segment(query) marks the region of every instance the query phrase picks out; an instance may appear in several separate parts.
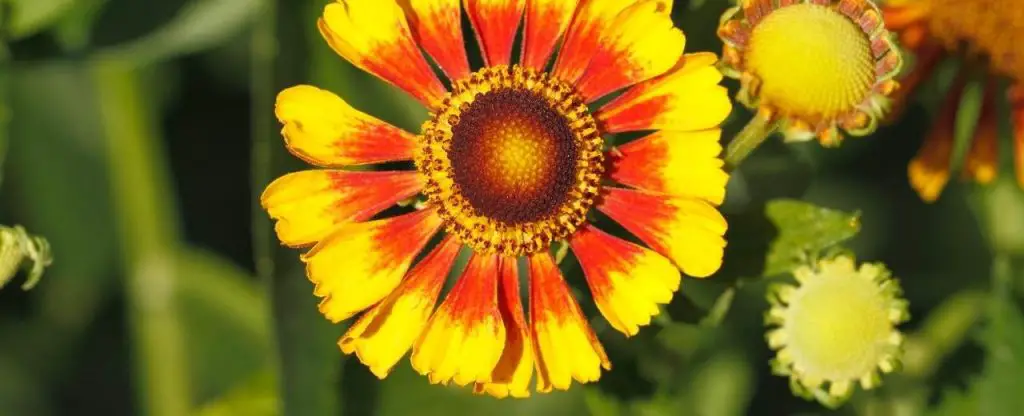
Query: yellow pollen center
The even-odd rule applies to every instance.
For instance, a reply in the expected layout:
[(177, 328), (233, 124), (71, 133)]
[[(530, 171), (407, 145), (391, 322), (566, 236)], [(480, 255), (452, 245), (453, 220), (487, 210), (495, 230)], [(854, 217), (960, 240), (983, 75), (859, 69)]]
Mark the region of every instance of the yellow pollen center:
[(794, 365), (807, 375), (824, 380), (845, 380), (856, 379), (872, 371), (889, 351), (890, 345), (889, 338), (894, 329), (886, 299), (875, 282), (857, 275), (853, 269), (845, 272), (833, 268), (832, 272), (823, 271), (812, 279), (808, 279), (797, 291), (792, 298), (782, 330), (788, 334), (788, 347), (792, 353)]
[(874, 82), (874, 65), (869, 38), (857, 24), (838, 11), (825, 6), (809, 4), (796, 4), (778, 9), (766, 16), (753, 29), (745, 58), (747, 66), (760, 82), (758, 95), (764, 103), (786, 114), (796, 115), (809, 120), (830, 119), (852, 110), (866, 98)]
[(550, 165), (542, 155), (549, 154), (553, 149), (552, 144), (548, 141), (518, 131), (522, 127), (513, 122), (505, 125), (501, 131), (497, 132), (496, 137), (488, 148), (481, 149), (489, 165), (493, 166), (493, 174), (504, 174), (504, 180), (501, 184), (506, 192), (519, 192), (537, 185), (550, 169)]
[(1015, 3), (1004, 0), (930, 0), (930, 13), (929, 28), (932, 35), (940, 39), (952, 50), (966, 44), (973, 52), (984, 54), (989, 59), (993, 69), (1018, 81), (1024, 81), (1024, 22), (1024, 8)]

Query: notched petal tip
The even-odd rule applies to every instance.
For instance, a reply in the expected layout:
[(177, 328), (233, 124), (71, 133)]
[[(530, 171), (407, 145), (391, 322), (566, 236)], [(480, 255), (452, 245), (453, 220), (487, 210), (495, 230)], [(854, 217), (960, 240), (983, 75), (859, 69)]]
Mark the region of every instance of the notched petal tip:
[(305, 264), (308, 278), (315, 284), (314, 295), (322, 298), (318, 308), (332, 323), (344, 320), (377, 303), (396, 288), (415, 257), (440, 227), (441, 221), (434, 210), (428, 209), (396, 217), (368, 222), (345, 224), (300, 257)]
[(498, 364), (505, 344), (507, 334), (498, 305), (498, 259), (497, 255), (474, 253), (464, 272), (434, 315), (419, 341), (414, 345), (411, 359), (413, 367), (421, 374), (427, 375), (432, 383), (447, 383), (453, 381), (462, 387), (470, 383), (485, 383), (490, 381), (493, 371)]
[(611, 369), (611, 364), (603, 348), (579, 308), (550, 255), (543, 253), (530, 256), (530, 322), (536, 356), (537, 383), (536, 388), (538, 392), (547, 392), (553, 389), (565, 390), (569, 388), (573, 380), (582, 383), (593, 382), (600, 378), (602, 368)]
[(721, 213), (709, 202), (693, 198), (671, 197), (644, 192), (617, 188), (606, 188), (604, 201), (597, 208), (617, 222), (654, 250), (672, 260), (686, 275), (701, 278), (711, 276), (721, 267), (726, 242), (724, 236), (728, 225)]
[(361, 172), (337, 170), (306, 170), (287, 174), (275, 180), (265, 189), (260, 198), (261, 204), (272, 219), (276, 220), (275, 231), (282, 243), (292, 247), (301, 247), (313, 244), (325, 238), (338, 227), (349, 222), (364, 221), (402, 200), (417, 194), (424, 185), (423, 179), (414, 172)]
[(300, 85), (285, 89), (278, 94), (275, 105), (275, 115), (283, 125), (282, 130), (286, 147), (294, 154), (309, 163), (320, 166), (342, 166), (367, 164), (412, 159), (416, 139), (409, 133), (355, 109), (335, 94), (309, 85)]
[(718, 57), (709, 53), (697, 53), (683, 56), (669, 72), (653, 79), (637, 84), (603, 106), (594, 114), (604, 130), (611, 133), (631, 131), (656, 130), (690, 131), (703, 130), (717, 127), (731, 112), (732, 106), (727, 90), (719, 84), (722, 79), (722, 74), (715, 65)]
[(363, 315), (339, 340), (339, 346), (344, 354), (356, 354), (358, 359), (376, 376), (381, 379), (385, 378), (420, 336), (427, 323), (448, 274), (462, 245), (450, 237), (446, 237), (432, 252), (413, 268), (398, 287), (384, 299)]
[(340, 55), (354, 65), (405, 91), (429, 107), (439, 102), (446, 92), (421, 52), (411, 32), (404, 12), (395, 0), (345, 0), (327, 4), (317, 26), (329, 45)]
[(604, 32), (592, 53), (593, 57), (580, 79), (577, 88), (586, 101), (592, 101), (609, 93), (665, 73), (675, 64), (682, 55), (685, 45), (685, 36), (681, 30), (675, 27), (670, 17), (664, 12), (664, 4), (653, 0), (641, 0), (623, 10)]
[(612, 236), (589, 225), (575, 234), (571, 242), (572, 248), (581, 265), (598, 309), (613, 327), (627, 336), (638, 334), (639, 327), (649, 325), (652, 317), (660, 313), (659, 305), (669, 303), (680, 285), (681, 277), (679, 270), (667, 259), (652, 251)]

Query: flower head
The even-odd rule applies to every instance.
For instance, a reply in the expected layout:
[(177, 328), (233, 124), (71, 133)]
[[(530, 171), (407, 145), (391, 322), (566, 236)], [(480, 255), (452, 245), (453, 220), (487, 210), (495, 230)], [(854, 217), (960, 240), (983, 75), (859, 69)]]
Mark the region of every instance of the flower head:
[[(633, 336), (679, 288), (681, 276), (708, 277), (721, 266), (726, 222), (716, 207), (723, 201), (727, 177), (720, 158), (719, 125), (732, 109), (711, 53), (683, 54), (685, 36), (669, 20), (670, 0), (403, 0), (339, 0), (326, 6), (318, 27), (330, 46), (345, 59), (403, 90), (427, 106), (431, 116), (414, 135), (357, 110), (332, 93), (310, 86), (294, 86), (279, 93), (276, 110), (288, 150), (320, 169), (290, 173), (269, 184), (260, 201), (275, 221), (278, 238), (287, 246), (312, 248), (302, 256), (323, 314), (334, 323), (360, 315), (339, 343), (343, 353), (354, 354), (382, 379), (411, 348), (412, 367), (435, 383), (473, 384), (475, 391), (501, 397), (529, 396), (531, 378), (540, 392), (595, 380), (611, 365), (551, 255), (553, 243), (568, 244), (581, 264), (598, 308), (616, 330)], [(486, 64), (481, 69), (469, 67), (460, 25), (462, 13), (467, 13)], [(616, 221), (647, 245), (635, 244), (603, 232), (588, 221), (595, 209)], [(471, 258), (447, 296), (441, 290), (460, 250), (469, 249)], [(641, 131), (649, 134), (613, 149), (605, 144), (606, 135)], [(522, 49), (516, 54), (512, 46), (522, 20)], [(619, 95), (593, 110), (590, 104), (616, 91)], [(527, 309), (521, 297), (520, 274), (526, 275)], [(450, 82), (440, 81), (422, 49)], [(346, 166), (386, 164), (375, 169), (355, 171)]]
[(852, 257), (841, 255), (830, 259), (821, 260), (813, 266), (803, 266), (793, 272), (798, 284), (774, 286), (769, 296), (771, 307), (765, 320), (772, 328), (767, 335), (769, 346), (779, 352), (773, 363), (776, 374), (789, 376), (794, 392), (830, 405), (839, 404), (852, 393), (856, 382), (867, 390), (880, 384), (879, 370), (887, 373), (897, 369), (902, 337), (895, 326), (909, 318), (906, 301), (900, 299), (901, 289), (882, 264), (863, 264), (857, 267)]
[(881, 115), (888, 109), (888, 97), (898, 87), (893, 79), (901, 64), (901, 58), (882, 22), (880, 12), (869, 0), (743, 0), (740, 5), (727, 11), (722, 17), (718, 32), (725, 45), (723, 67), (726, 75), (740, 80), (742, 86), (737, 100), (757, 110), (759, 116), (777, 122), (788, 140), (806, 140), (817, 137), (823, 145), (836, 145), (842, 140), (838, 128), (858, 136), (873, 132)]
[[(971, 143), (962, 167), (964, 177), (982, 184), (992, 183), (999, 171), (1000, 119), (998, 108), (1002, 101), (1008, 101), (1011, 109), (1013, 155), (1018, 183), (1024, 188), (1024, 56), (1019, 51), (1024, 38), (1024, 10), (1019, 7), (1007, 7), (1005, 2), (997, 0), (890, 0), (883, 5), (886, 26), (898, 33), (902, 46), (913, 52), (915, 59), (913, 67), (902, 79), (904, 95), (909, 94), (930, 75), (937, 65), (947, 57), (959, 57), (967, 70), (962, 70), (956, 75), (946, 99), (939, 110), (934, 127), (926, 136), (919, 153), (909, 164), (908, 173), (912, 186), (924, 200), (930, 202), (936, 200), (949, 180), (954, 150), (954, 131), (962, 96), (969, 83), (971, 69), (983, 69), (987, 76), (983, 83), (983, 100)], [(1006, 80), (1011, 84), (1007, 90), (1001, 84)]]

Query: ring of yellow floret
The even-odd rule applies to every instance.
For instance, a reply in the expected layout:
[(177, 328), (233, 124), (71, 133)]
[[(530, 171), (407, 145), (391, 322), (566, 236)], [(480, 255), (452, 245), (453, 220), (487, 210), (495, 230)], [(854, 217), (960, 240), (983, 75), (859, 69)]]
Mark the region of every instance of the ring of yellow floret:
[[(764, 318), (770, 329), (765, 336), (770, 347), (778, 352), (772, 363), (773, 373), (788, 377), (794, 393), (809, 400), (813, 399), (829, 406), (836, 406), (844, 402), (853, 392), (856, 383), (866, 390), (881, 384), (881, 373), (891, 373), (899, 368), (903, 336), (895, 327), (909, 318), (907, 302), (901, 298), (902, 291), (898, 283), (882, 263), (866, 263), (857, 268), (852, 256), (841, 255), (822, 260), (812, 266), (803, 266), (793, 271), (798, 285), (784, 284), (772, 286), (767, 293), (771, 307)], [(824, 336), (834, 349), (829, 351), (801, 351), (793, 345), (800, 342), (798, 331), (815, 336)], [(855, 309), (853, 302), (864, 301), (837, 287), (836, 282), (858, 285), (872, 295), (867, 300), (871, 308)], [(868, 331), (848, 331), (842, 334), (823, 332), (855, 328), (859, 329), (873, 325), (887, 330), (872, 334)], [(865, 343), (876, 346), (873, 351), (855, 350), (842, 351), (842, 347), (861, 345)], [(843, 336), (861, 338), (850, 344), (835, 342)], [(831, 362), (813, 362), (814, 352), (819, 357), (839, 358)], [(853, 314), (831, 313), (842, 306), (847, 306), (848, 311), (859, 309)], [(823, 328), (794, 328), (809, 321)], [(878, 314), (860, 313), (872, 308), (880, 309)], [(818, 305), (811, 306), (807, 299), (818, 301)], [(846, 305), (836, 305), (837, 302), (850, 302)], [(825, 308), (819, 311), (814, 306)], [(828, 296), (838, 296), (838, 300)]]
[[(440, 107), (423, 126), (421, 145), (415, 160), (418, 170), (427, 177), (424, 194), (443, 220), (447, 232), (455, 235), (465, 244), (479, 252), (496, 253), (508, 256), (519, 256), (546, 250), (555, 241), (563, 240), (576, 231), (586, 220), (588, 211), (595, 203), (604, 171), (603, 140), (587, 105), (571, 86), (540, 72), (514, 65), (486, 67), (472, 74), (468, 78), (454, 82), (448, 95), (444, 98)], [(560, 195), (562, 202), (553, 213), (534, 221), (513, 224), (489, 217), (474, 207), (459, 186), (449, 155), (453, 139), (453, 129), (459, 122), (459, 117), (479, 96), (502, 89), (530, 92), (542, 98), (553, 110), (567, 121), (577, 153), (573, 184), (565, 195)]]

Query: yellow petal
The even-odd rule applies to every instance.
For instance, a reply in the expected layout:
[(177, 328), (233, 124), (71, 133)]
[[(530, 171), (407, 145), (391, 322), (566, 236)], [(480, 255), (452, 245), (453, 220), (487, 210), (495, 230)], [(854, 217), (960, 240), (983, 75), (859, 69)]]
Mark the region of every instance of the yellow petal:
[(365, 314), (343, 335), (339, 342), (340, 349), (347, 354), (355, 353), (361, 362), (374, 374), (382, 380), (413, 344), (425, 327), (456, 256), (462, 246), (454, 238), (448, 237), (413, 269), (397, 289)]
[(412, 35), (403, 10), (394, 0), (337, 0), (324, 8), (323, 16), (318, 22), (318, 27), (323, 37), (336, 52), (354, 65), (402, 89), (428, 106), (439, 103), (446, 91), (423, 56)]
[(723, 203), (728, 176), (723, 169), (724, 163), (720, 157), (722, 148), (719, 143), (720, 129), (709, 129), (694, 132), (660, 131), (616, 148), (605, 155), (613, 162), (610, 177), (618, 182), (647, 191), (672, 195), (694, 197), (707, 200), (717, 205)]
[(684, 50), (685, 38), (682, 31), (675, 27), (669, 15), (670, 6), (659, 0), (641, 0), (622, 11), (603, 34), (595, 49), (591, 52), (593, 56), (577, 87), (584, 99), (590, 101), (627, 86), (650, 79), (667, 71), (678, 61)]
[(286, 174), (272, 182), (261, 195), (261, 204), (277, 222), (275, 228), (277, 234), (282, 243), (291, 246), (303, 246), (320, 241), (342, 224), (366, 220), (397, 203), (418, 193), (424, 187), (424, 179), (417, 172), (362, 172), (335, 170), (309, 170)]
[(525, 0), (463, 0), (464, 7), (476, 33), (484, 60), (485, 66), (508, 65), (510, 62), (513, 44), (526, 2)]
[(441, 225), (441, 218), (431, 209), (371, 222), (346, 224), (311, 249), (301, 258), (306, 264), (308, 278), (315, 284), (314, 294), (322, 299), (318, 308), (332, 323), (344, 320), (380, 301), (397, 287), (415, 257)]
[(956, 118), (959, 105), (965, 86), (965, 78), (963, 74), (959, 74), (943, 104), (938, 117), (930, 132), (926, 135), (923, 143), (917, 154), (908, 165), (908, 176), (912, 187), (926, 203), (936, 201), (950, 178), (950, 165), (953, 152)]
[(434, 59), (451, 80), (458, 80), (467, 77), (471, 73), (464, 43), (461, 25), (461, 8), (459, 0), (400, 0), (400, 3), (405, 9), (417, 41)]
[(476, 382), (485, 383), (490, 381), (492, 373), (499, 361), (505, 344), (506, 334), (498, 306), (497, 295), (497, 255), (475, 253), (463, 274), (432, 318), (422, 337), (414, 346), (412, 357), (412, 365), (420, 374), (427, 375), (432, 383), (446, 383), (452, 381), (461, 386)]
[(500, 268), (499, 305), (506, 335), (506, 342), (500, 359), (492, 373), (490, 383), (477, 383), (474, 389), (475, 393), (486, 393), (499, 398), (510, 396), (520, 398), (530, 396), (529, 383), (532, 377), (534, 364), (533, 353), (533, 345), (527, 325), (519, 292), (519, 280), (516, 260), (512, 258), (502, 258)]
[(602, 368), (609, 370), (611, 365), (604, 350), (573, 297), (550, 255), (546, 252), (530, 256), (530, 320), (537, 358), (537, 391), (546, 392), (552, 389), (567, 390), (573, 380), (583, 383), (597, 381), (600, 377)]
[(681, 278), (679, 271), (668, 259), (652, 251), (612, 236), (588, 225), (574, 234), (571, 242), (572, 248), (582, 268), (598, 309), (614, 328), (628, 336), (636, 335), (640, 326), (648, 325), (653, 317), (660, 313), (659, 304), (667, 304), (678, 289)]
[(568, 83), (575, 83), (585, 71), (603, 34), (618, 14), (637, 0), (582, 0), (576, 10), (571, 23), (566, 32), (564, 40), (553, 68), (552, 73), (556, 78)]
[(726, 243), (724, 237), (727, 226), (725, 219), (716, 208), (706, 201), (697, 199), (662, 196), (639, 191), (611, 188), (606, 188), (605, 200), (597, 207), (656, 251), (672, 260), (685, 274), (695, 277), (708, 277), (720, 268)]
[(299, 85), (284, 90), (278, 95), (275, 110), (276, 116), (283, 125), (282, 133), (287, 147), (295, 155), (312, 164), (322, 166), (336, 166), (353, 165), (412, 159), (415, 143), (415, 136), (380, 120), (354, 109), (333, 93), (309, 85)]
[(565, 32), (577, 7), (579, 0), (528, 0), (524, 20), (522, 65), (541, 72), (546, 69), (549, 60), (559, 39)]
[(686, 54), (678, 64), (666, 74), (633, 86), (598, 110), (594, 115), (607, 133), (646, 130), (661, 130), (688, 131), (703, 130), (717, 127), (730, 113), (732, 106), (727, 90), (719, 84), (723, 76), (714, 65), (717, 59), (713, 53)]
[(999, 169), (998, 156), (998, 149), (999, 123), (995, 93), (996, 86), (994, 81), (990, 81), (989, 85), (986, 86), (980, 115), (970, 149), (966, 156), (964, 163), (964, 174), (980, 184), (988, 184), (995, 180)]

